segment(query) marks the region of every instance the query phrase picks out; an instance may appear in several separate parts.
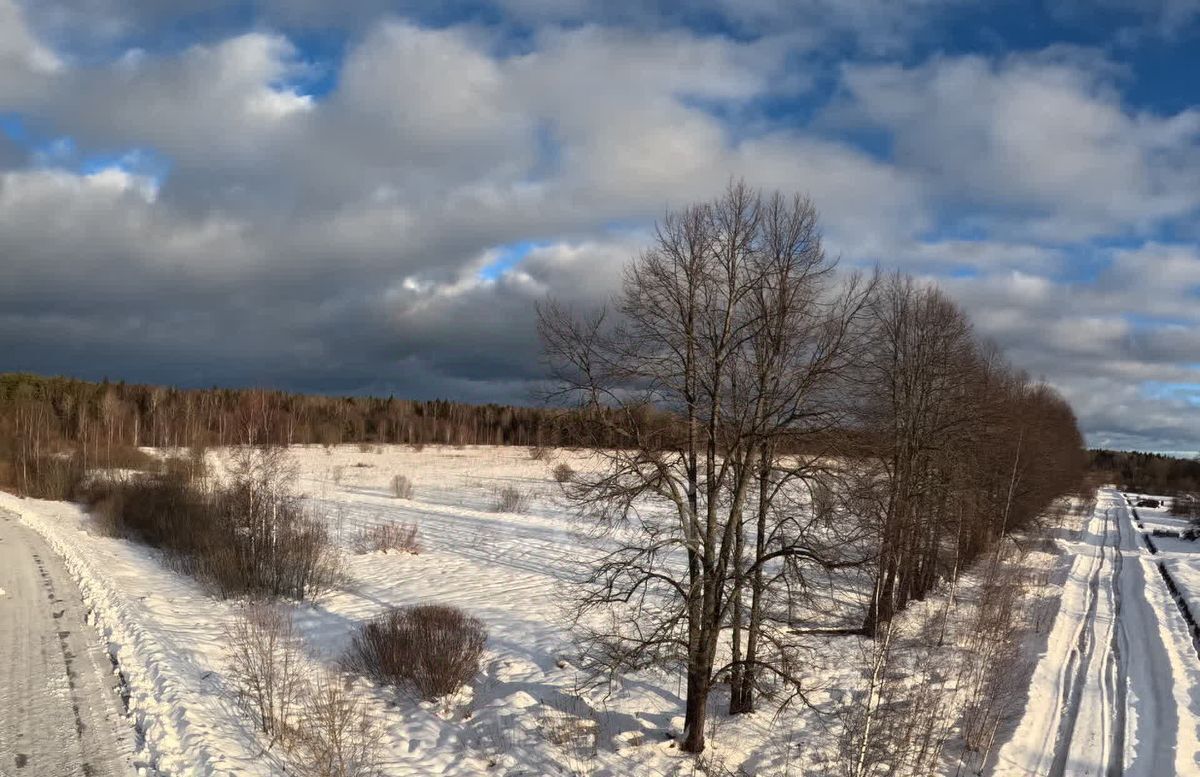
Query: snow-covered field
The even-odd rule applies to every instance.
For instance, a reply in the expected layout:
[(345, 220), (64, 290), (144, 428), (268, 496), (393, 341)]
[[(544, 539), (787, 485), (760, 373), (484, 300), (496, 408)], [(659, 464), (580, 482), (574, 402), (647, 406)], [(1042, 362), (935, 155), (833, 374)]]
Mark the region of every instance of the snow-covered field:
[[(290, 605), (312, 662), (334, 665), (358, 624), (392, 606), (431, 602), (457, 605), (485, 621), (490, 635), (481, 676), (457, 698), (441, 703), (420, 702), (403, 694), (358, 683), (380, 728), (384, 773), (400, 775), (695, 774), (696, 761), (678, 752), (671, 737), (681, 731), (683, 704), (680, 677), (647, 672), (622, 678), (614, 687), (586, 687), (573, 662), (575, 646), (565, 620), (566, 580), (594, 551), (563, 507), (550, 469), (564, 461), (579, 469), (588, 465), (583, 456), (561, 451), (536, 459), (524, 448), (373, 447), (293, 447), (300, 488), (345, 551), (348, 584), (310, 604)], [(149, 549), (88, 530), (90, 518), (73, 505), (20, 499), (0, 493), (0, 503), (46, 537), (79, 581), (97, 629), (106, 637), (128, 683), (131, 717), (143, 744), (139, 762), (170, 775), (265, 775), (285, 772), (285, 756), (268, 750), (239, 711), (225, 677), (224, 628), (235, 620), (242, 605), (209, 597), (195, 582), (166, 570)], [(836, 722), (830, 713), (864, 683), (861, 660), (869, 644), (857, 637), (812, 636), (810, 658), (814, 680), (805, 704), (734, 718), (719, 714), (728, 700), (719, 689), (713, 695), (708, 763), (751, 774), (836, 774)], [(416, 523), (423, 548), (419, 555), (351, 552), (360, 529), (386, 523)], [(1030, 596), (1052, 605), (1063, 586), (1048, 573), (1058, 563), (1050, 552), (1033, 552), (1023, 562), (1048, 571), (1045, 584)], [(524, 514), (496, 512), (498, 490), (510, 485), (531, 496)], [(919, 625), (935, 617), (943, 600), (933, 596), (906, 615)], [(584, 746), (569, 743), (556, 729), (580, 725), (594, 733)], [(404, 475), (414, 483), (412, 499), (396, 499), (390, 491), (394, 475)], [(828, 625), (842, 625), (832, 599), (821, 603)], [(1035, 652), (1045, 642), (1048, 625), (1029, 637)], [(965, 601), (971, 594), (969, 575), (956, 595)]]
[[(449, 704), (430, 704), (361, 684), (383, 729), (384, 772), (388, 774), (630, 774), (670, 774), (691, 765), (667, 738), (682, 722), (681, 690), (674, 678), (654, 676), (629, 678), (617, 688), (587, 692), (570, 660), (575, 648), (563, 620), (561, 583), (586, 554), (575, 528), (558, 505), (550, 467), (567, 457), (535, 461), (524, 448), (371, 448), (293, 448), (301, 488), (345, 549), (349, 585), (310, 604), (293, 605), (295, 621), (314, 660), (334, 665), (355, 626), (391, 606), (437, 601), (461, 607), (485, 621), (490, 634), (483, 672), (473, 687)], [(224, 678), (224, 629), (238, 616), (239, 604), (210, 597), (195, 582), (164, 569), (149, 549), (89, 531), (90, 518), (73, 505), (0, 496), (0, 506), (13, 511), (46, 537), (74, 573), (130, 684), (133, 721), (146, 740), (141, 761), (171, 775), (269, 775), (286, 769), (285, 757), (266, 752), (238, 711)], [(774, 722), (766, 715), (728, 723), (717, 716), (716, 752), (730, 742), (739, 763), (747, 759), (764, 769), (793, 757), (770, 733)], [(419, 555), (350, 552), (359, 529), (386, 522), (416, 522), (424, 549)], [(550, 728), (568, 726), (573, 718), (596, 722), (595, 753), (556, 744)], [(494, 512), (498, 490), (513, 485), (532, 497), (526, 514)], [(390, 483), (397, 473), (411, 478), (415, 489), (411, 501), (393, 498)]]

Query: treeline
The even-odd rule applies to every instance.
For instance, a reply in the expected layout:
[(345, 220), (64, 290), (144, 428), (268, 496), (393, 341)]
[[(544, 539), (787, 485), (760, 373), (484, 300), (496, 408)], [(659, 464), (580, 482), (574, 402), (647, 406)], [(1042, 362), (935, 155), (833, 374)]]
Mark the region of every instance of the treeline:
[(319, 396), (260, 389), (182, 389), (12, 373), (0, 375), (0, 482), (29, 492), (28, 484), (46, 477), (45, 467), (58, 468), (61, 456), (68, 452), (84, 466), (120, 466), (137, 458), (130, 451), (140, 446), (161, 447), (367, 443), (548, 446), (565, 444), (556, 411), (494, 404), (476, 405), (441, 400), (419, 401), (392, 398)]
[(1104, 449), (1088, 451), (1090, 468), (1100, 480), (1115, 483), (1121, 490), (1142, 493), (1166, 495), (1200, 491), (1200, 460), (1180, 458), (1156, 453), (1132, 451), (1116, 451)]

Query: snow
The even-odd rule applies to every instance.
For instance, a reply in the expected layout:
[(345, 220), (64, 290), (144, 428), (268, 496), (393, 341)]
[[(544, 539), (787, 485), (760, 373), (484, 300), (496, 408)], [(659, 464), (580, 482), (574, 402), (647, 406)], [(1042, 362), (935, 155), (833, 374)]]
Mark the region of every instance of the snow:
[[(575, 648), (564, 610), (566, 583), (593, 551), (563, 508), (550, 470), (559, 462), (586, 469), (588, 457), (563, 451), (538, 459), (522, 448), (315, 446), (291, 448), (301, 490), (344, 549), (350, 583), (312, 603), (291, 608), (313, 664), (335, 665), (356, 625), (392, 606), (436, 601), (461, 607), (485, 621), (490, 635), (482, 673), (474, 684), (453, 700), (432, 704), (358, 683), (379, 726), (386, 775), (693, 774), (694, 762), (673, 747), (683, 722), (680, 677), (648, 672), (622, 678), (614, 687), (588, 688), (572, 662)], [(0, 496), (0, 507), (16, 512), (64, 558), (129, 684), (131, 715), (145, 744), (140, 758), (170, 775), (265, 775), (281, 773), (287, 756), (265, 750), (249, 722), (239, 716), (224, 673), (223, 629), (237, 617), (241, 604), (208, 597), (192, 580), (170, 573), (146, 547), (89, 532), (90, 518), (73, 505)], [(866, 650), (859, 637), (811, 637), (813, 686), (805, 704), (733, 718), (720, 714), (727, 701), (720, 688), (713, 693), (709, 760), (757, 774), (796, 774), (797, 764), (829, 763), (836, 753), (826, 713), (864, 681), (851, 657)], [(1070, 644), (1084, 610), (1083, 593), (1096, 541), (1090, 534), (1072, 543), (1079, 569), (1072, 568), (1062, 608), (1045, 647), (1048, 658)], [(423, 552), (352, 554), (353, 538), (364, 528), (387, 523), (416, 523)], [(1043, 661), (1027, 711), (1047, 713), (1058, 693), (1054, 670)], [(531, 495), (526, 514), (494, 513), (497, 492), (511, 485)], [(848, 615), (861, 604), (842, 587), (809, 617)], [(944, 600), (934, 595), (905, 615), (919, 625), (934, 618)], [(400, 473), (413, 481), (412, 499), (393, 498), (390, 483)], [(1050, 553), (1034, 553), (1032, 562), (1048, 568), (1057, 562)], [(1130, 688), (1136, 709), (1146, 716), (1141, 688)], [(1175, 697), (1195, 692), (1194, 684), (1177, 686)], [(959, 597), (970, 596), (970, 580), (964, 577)], [(219, 471), (224, 456), (217, 451), (209, 457)], [(1043, 592), (1052, 599), (1060, 589), (1056, 581)], [(1180, 735), (1180, 764), (1189, 740)], [(1036, 720), (1022, 726), (1046, 733)]]
[[(569, 661), (575, 647), (564, 623), (561, 584), (584, 555), (576, 528), (555, 502), (558, 489), (549, 472), (555, 462), (534, 460), (525, 448), (392, 448), (365, 450), (344, 446), (293, 448), (301, 488), (343, 546), (351, 584), (310, 604), (292, 605), (296, 624), (314, 661), (335, 665), (356, 625), (392, 606), (434, 601), (460, 606), (485, 621), (490, 633), (483, 671), (472, 689), (451, 703), (431, 704), (360, 684), (382, 729), (385, 773), (403, 775), (556, 774), (583, 756), (547, 738), (547, 722), (583, 718), (583, 727), (598, 727), (600, 747), (592, 761), (593, 773), (671, 774), (692, 764), (673, 745), (668, 734), (678, 731), (682, 706), (676, 679), (650, 675), (630, 679), (608, 693), (581, 690), (579, 673)], [(89, 532), (90, 518), (73, 505), (21, 499), (0, 493), (0, 503), (42, 534), (66, 561), (129, 680), (131, 714), (146, 740), (143, 759), (171, 775), (277, 775), (286, 756), (264, 752), (250, 725), (239, 717), (224, 675), (223, 629), (237, 617), (239, 604), (210, 598), (197, 584), (162, 567), (148, 548)], [(386, 522), (417, 522), (421, 531), (422, 554), (350, 553), (351, 540), (361, 528)], [(778, 759), (768, 715), (722, 722), (719, 740), (738, 744), (737, 761), (752, 757), (765, 768)], [(491, 510), (499, 488), (513, 485), (533, 495), (528, 515), (500, 514)], [(406, 474), (414, 483), (414, 499), (401, 501), (389, 495), (394, 474)], [(714, 710), (723, 702), (714, 693)]]
[[(1103, 489), (1085, 529), (1076, 537), (1060, 541), (1073, 560), (1056, 620), (1033, 679), (1029, 702), (1012, 738), (1000, 751), (994, 775), (1123, 774), (1127, 775), (1200, 774), (1200, 671), (1184, 622), (1156, 567), (1162, 559), (1149, 552), (1124, 498), (1113, 489)], [(1145, 508), (1137, 508), (1147, 526), (1166, 523), (1165, 509), (1147, 517)]]

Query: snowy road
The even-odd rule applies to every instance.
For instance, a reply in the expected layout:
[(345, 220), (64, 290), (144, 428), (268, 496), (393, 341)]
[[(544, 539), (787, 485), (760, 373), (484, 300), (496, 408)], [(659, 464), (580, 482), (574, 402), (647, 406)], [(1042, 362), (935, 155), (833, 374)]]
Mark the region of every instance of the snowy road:
[(1196, 720), (1186, 701), (1196, 676), (1179, 650), (1181, 624), (1135, 526), (1122, 496), (1113, 490), (1102, 490), (1080, 539), (1066, 545), (1075, 556), (1064, 588), (1061, 607), (1047, 642), (1047, 650), (1035, 672), (1026, 711), (1012, 739), (1000, 750), (993, 774), (1062, 777), (1152, 777), (1156, 775), (1200, 774), (1194, 747), (1180, 747), (1180, 731), (1189, 743), (1194, 741)]
[(133, 734), (121, 716), (112, 667), (104, 651), (96, 643), (96, 633), (84, 620), (83, 603), (72, 579), (43, 540), (11, 514), (0, 510), (0, 775), (40, 777), (111, 777), (130, 774), (128, 738)]

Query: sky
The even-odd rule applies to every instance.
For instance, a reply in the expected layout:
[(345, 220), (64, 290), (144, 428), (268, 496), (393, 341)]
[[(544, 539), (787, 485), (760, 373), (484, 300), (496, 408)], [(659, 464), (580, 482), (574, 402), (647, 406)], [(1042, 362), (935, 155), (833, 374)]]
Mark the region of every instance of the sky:
[(301, 391), (526, 403), (541, 372), (533, 309), (547, 295), (581, 307), (601, 303), (618, 291), (621, 266), (646, 245), (655, 220), (668, 210), (717, 195), (735, 177), (762, 189), (809, 194), (820, 212), (826, 247), (846, 267), (898, 268), (941, 284), (1019, 367), (1059, 388), (1073, 404), (1091, 446), (1200, 451), (1200, 0), (701, 0), (685, 3), (614, 0), (339, 0), (264, 0), (222, 3), (180, 0), (0, 0), (0, 369), (191, 386), (268, 386)]

